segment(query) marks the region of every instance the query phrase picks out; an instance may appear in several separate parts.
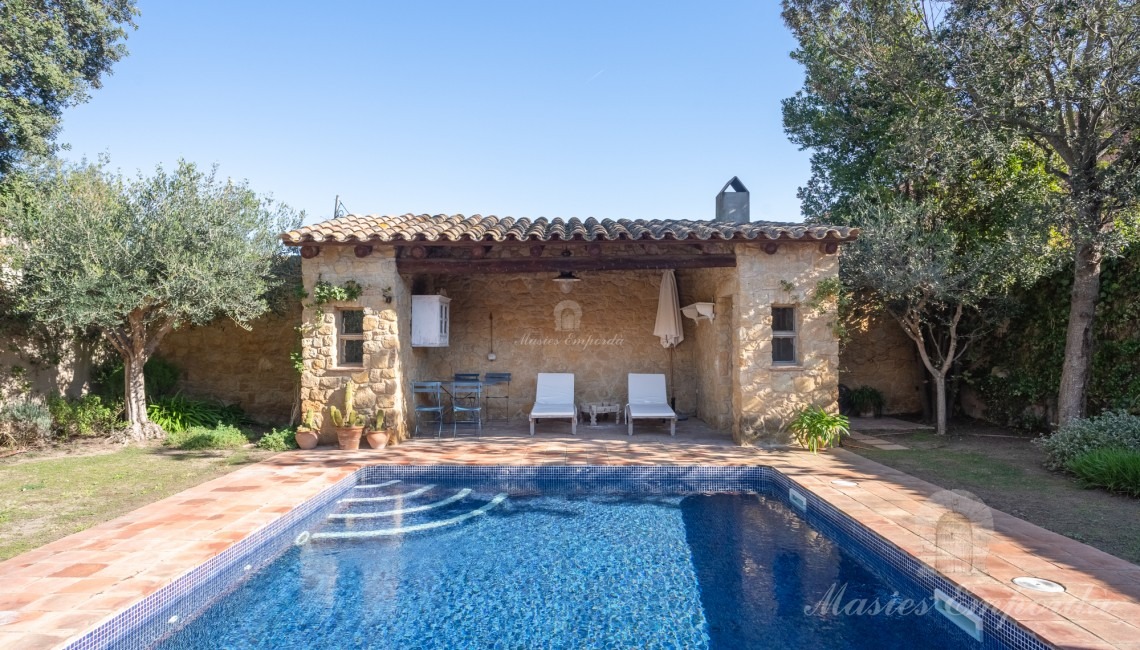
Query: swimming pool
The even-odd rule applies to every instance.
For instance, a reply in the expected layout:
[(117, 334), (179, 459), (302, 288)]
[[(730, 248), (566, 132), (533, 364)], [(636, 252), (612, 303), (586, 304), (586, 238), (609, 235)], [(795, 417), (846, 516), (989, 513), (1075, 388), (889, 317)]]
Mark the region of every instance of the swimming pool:
[[(700, 648), (799, 647), (898, 648), (1044, 647), (1017, 625), (955, 590), (953, 585), (769, 468), (588, 467), (378, 467), (367, 467), (260, 534), (151, 598), (77, 643), (75, 647), (170, 648), (488, 648), (575, 647)], [(975, 638), (934, 609), (934, 591), (950, 594), (981, 629)]]

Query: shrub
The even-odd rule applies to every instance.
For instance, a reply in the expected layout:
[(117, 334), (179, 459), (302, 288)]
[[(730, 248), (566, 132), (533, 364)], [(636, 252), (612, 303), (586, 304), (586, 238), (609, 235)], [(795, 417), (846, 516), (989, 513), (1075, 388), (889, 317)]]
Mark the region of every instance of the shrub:
[(1086, 452), (1069, 461), (1066, 468), (1078, 477), (1083, 486), (1090, 487), (1098, 487), (1135, 497), (1140, 498), (1140, 451), (1134, 449), (1108, 448)]
[(853, 389), (850, 393), (850, 400), (857, 413), (861, 414), (868, 412), (872, 412), (877, 415), (880, 415), (885, 405), (885, 398), (882, 392), (871, 386), (864, 385)]
[(178, 433), (193, 427), (216, 427), (220, 425), (240, 425), (248, 423), (248, 419), (239, 407), (232, 405), (228, 406), (213, 402), (190, 399), (180, 395), (157, 399), (148, 404), (148, 418), (169, 433)]
[(789, 429), (793, 434), (797, 442), (803, 447), (815, 453), (820, 449), (838, 445), (841, 441), (842, 436), (848, 434), (849, 421), (847, 417), (839, 414), (831, 414), (818, 406), (810, 406), (800, 411), (789, 424)]
[(1102, 449), (1128, 449), (1140, 451), (1140, 416), (1135, 416), (1123, 411), (1109, 411), (1093, 418), (1076, 420), (1062, 427), (1048, 437), (1036, 441), (1046, 452), (1047, 456), (1045, 466), (1055, 470), (1066, 469), (1070, 461), (1085, 453)]
[(90, 394), (78, 399), (63, 397), (56, 397), (48, 400), (48, 406), (53, 422), (54, 431), (59, 435), (68, 437), (83, 436), (109, 436), (120, 426), (121, 405), (108, 402), (96, 395)]
[(247, 436), (236, 427), (228, 425), (222, 425), (215, 427), (192, 426), (177, 432), (169, 431), (165, 443), (168, 446), (184, 450), (223, 449), (230, 449), (239, 448), (249, 443)]
[(34, 400), (25, 399), (12, 401), (0, 406), (0, 443), (9, 446), (22, 447), (50, 442), (52, 435), (52, 419), (49, 409), (42, 403)]
[(261, 439), (257, 442), (257, 447), (264, 450), (280, 452), (298, 448), (295, 437), (295, 433), (293, 429), (287, 428), (279, 430), (275, 428), (271, 432), (264, 434)]

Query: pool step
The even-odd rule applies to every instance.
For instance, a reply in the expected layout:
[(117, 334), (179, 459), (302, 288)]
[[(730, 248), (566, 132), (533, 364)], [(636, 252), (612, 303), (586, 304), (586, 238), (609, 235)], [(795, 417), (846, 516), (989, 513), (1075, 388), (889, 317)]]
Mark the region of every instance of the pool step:
[(340, 513), (329, 514), (328, 520), (353, 520), (368, 519), (422, 512), (445, 506), (463, 499), (473, 491), (467, 487), (451, 496), (433, 503), (378, 512)]
[(339, 503), (372, 503), (388, 501), (404, 498), (413, 498), (429, 491), (435, 487), (434, 485), (427, 485), (408, 492), (397, 494), (369, 497), (352, 497), (339, 500)]
[[(355, 540), (385, 537), (435, 529), (458, 524), (478, 516), (484, 515), (507, 499), (507, 493), (499, 493), (487, 503), (475, 509), (451, 518), (412, 525), (380, 529), (325, 532), (314, 533), (310, 537), (311, 541), (332, 540)], [(454, 503), (469, 495), (471, 491), (465, 489), (443, 501)], [(441, 506), (444, 502), (437, 502), (426, 506), (418, 506), (421, 510)], [(359, 513), (363, 515), (372, 515), (377, 513)], [(336, 515), (330, 515), (331, 521)], [(346, 514), (342, 519), (348, 519)]]
[(354, 490), (369, 490), (387, 487), (400, 483), (402, 481), (398, 480), (390, 480), (385, 482), (373, 484), (361, 484), (354, 486)]

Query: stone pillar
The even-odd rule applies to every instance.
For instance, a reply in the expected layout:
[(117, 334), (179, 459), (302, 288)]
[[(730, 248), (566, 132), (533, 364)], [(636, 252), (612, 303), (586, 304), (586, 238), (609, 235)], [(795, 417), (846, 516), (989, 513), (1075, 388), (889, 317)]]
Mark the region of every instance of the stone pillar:
[[(738, 286), (732, 321), (736, 336), (736, 363), (733, 371), (734, 439), (739, 442), (754, 441), (760, 444), (781, 444), (791, 441), (785, 425), (803, 407), (814, 404), (836, 412), (838, 396), (838, 339), (835, 333), (836, 305), (834, 300), (815, 301), (816, 287), (820, 280), (838, 278), (838, 254), (826, 255), (813, 243), (782, 243), (774, 254), (767, 254), (761, 244), (740, 244), (736, 248)], [(772, 305), (795, 307), (797, 334), (797, 364), (784, 366), (772, 363)]]
[[(335, 442), (328, 407), (334, 405), (343, 410), (344, 388), (350, 378), (357, 384), (355, 409), (371, 418), (382, 408), (385, 412), (387, 425), (397, 426), (397, 436), (403, 437), (406, 432), (404, 379), (401, 355), (401, 323), (410, 323), (410, 293), (397, 272), (394, 250), (375, 249), (371, 255), (361, 258), (356, 257), (352, 247), (324, 246), (317, 258), (302, 260), (303, 285), (310, 297), (305, 300), (302, 325), (302, 353), (305, 366), (301, 383), (302, 411), (316, 411), (323, 444)], [(362, 308), (364, 312), (364, 350), (362, 367), (341, 368), (336, 366), (337, 352), (336, 310), (342, 308)], [(320, 279), (339, 286), (351, 279), (361, 285), (363, 291), (358, 301), (325, 304), (318, 309), (312, 305), (312, 289)], [(386, 302), (385, 291), (392, 296), (392, 302)]]

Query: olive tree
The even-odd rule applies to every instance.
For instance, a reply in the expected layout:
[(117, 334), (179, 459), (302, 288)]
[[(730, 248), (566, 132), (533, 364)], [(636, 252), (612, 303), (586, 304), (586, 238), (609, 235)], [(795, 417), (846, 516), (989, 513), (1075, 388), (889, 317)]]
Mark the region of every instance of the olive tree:
[(1033, 232), (1022, 231), (995, 238), (965, 238), (944, 225), (945, 217), (932, 205), (901, 199), (885, 204), (856, 206), (863, 229), (859, 239), (845, 248), (841, 274), (846, 285), (870, 303), (881, 308), (897, 322), (914, 346), (934, 385), (937, 434), (947, 433), (947, 375), (975, 339), (986, 334), (993, 311), (984, 309), (986, 303), (1000, 298), (1016, 282), (1018, 270), (1009, 264), (1011, 257), (1022, 253), (1025, 247), (1040, 244)]
[(161, 428), (148, 421), (143, 367), (165, 336), (178, 327), (228, 318), (243, 326), (267, 310), (265, 296), (272, 284), (275, 258), (284, 254), (275, 235), (299, 222), (291, 209), (256, 194), (244, 183), (217, 179), (215, 171), (205, 172), (182, 160), (172, 172), (159, 167), (153, 175), (127, 178), (108, 172), (102, 164), (40, 169), (29, 190), (4, 203), (3, 213), (10, 233), (9, 256), (19, 275), (21, 308), (41, 321), (69, 328), (96, 328), (123, 360), (125, 380), (125, 409), (131, 437), (138, 440), (162, 436)]

